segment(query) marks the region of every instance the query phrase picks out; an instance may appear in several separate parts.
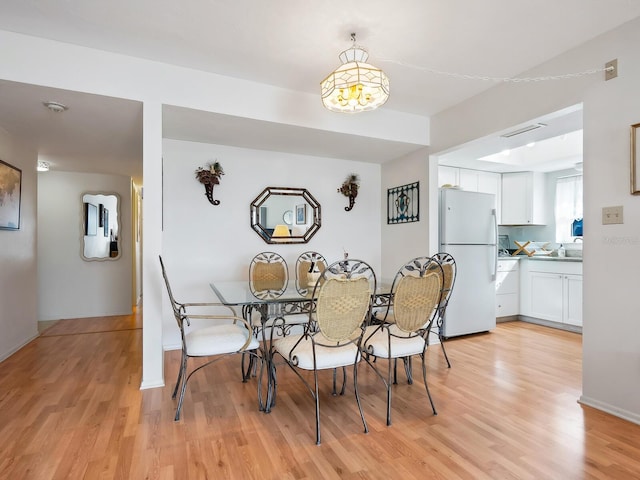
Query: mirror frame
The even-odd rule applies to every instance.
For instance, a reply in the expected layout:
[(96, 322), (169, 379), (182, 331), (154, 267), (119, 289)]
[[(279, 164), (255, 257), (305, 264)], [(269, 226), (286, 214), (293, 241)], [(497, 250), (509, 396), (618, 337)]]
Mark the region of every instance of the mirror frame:
[[(95, 191), (86, 191), (80, 194), (81, 207), (80, 218), (80, 252), (81, 258), (85, 261), (114, 261), (120, 259), (122, 255), (122, 248), (121, 233), (122, 229), (121, 220), (121, 198), (119, 194), (115, 192)], [(85, 257), (85, 223), (84, 198), (86, 195), (101, 196), (114, 196), (116, 199), (116, 210), (115, 214), (118, 222), (118, 227), (120, 232), (116, 241), (118, 246), (118, 254), (113, 257), (109, 256), (103, 257)]]
[[(251, 227), (267, 244), (296, 244), (307, 243), (319, 229), (321, 226), (321, 206), (313, 196), (304, 188), (276, 187), (267, 187), (250, 203), (250, 219)], [(264, 227), (258, 223), (260, 208), (271, 195), (294, 196), (298, 196), (303, 198), (311, 208), (313, 212), (313, 224), (310, 225), (304, 235), (278, 238), (272, 238), (270, 233)]]

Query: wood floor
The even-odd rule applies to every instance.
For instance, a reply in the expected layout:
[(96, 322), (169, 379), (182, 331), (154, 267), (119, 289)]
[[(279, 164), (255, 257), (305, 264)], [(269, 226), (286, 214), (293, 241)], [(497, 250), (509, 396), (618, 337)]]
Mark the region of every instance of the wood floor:
[(133, 316), (59, 321), (37, 339), (0, 364), (0, 479), (366, 479), (625, 479), (640, 478), (640, 426), (577, 404), (581, 389), (581, 337), (576, 334), (518, 322), (500, 324), (492, 333), (451, 340), (445, 343), (453, 366), (448, 370), (438, 345), (428, 351), (429, 382), (439, 415), (433, 417), (420, 378), (410, 387), (403, 378), (394, 388), (392, 426), (385, 424), (385, 396), (382, 384), (363, 363), (359, 371), (359, 385), (370, 432), (364, 435), (351, 385), (344, 397), (330, 396), (330, 377), (323, 378), (321, 405), (322, 446), (315, 446), (313, 400), (301, 383), (285, 366), (278, 367), (278, 403), (268, 416), (256, 410), (256, 379), (244, 384), (240, 380), (239, 357), (231, 357), (198, 372), (189, 383), (181, 422), (173, 422), (175, 404), (170, 395), (179, 360), (178, 351), (165, 354), (166, 388), (140, 391), (142, 333), (138, 317)]

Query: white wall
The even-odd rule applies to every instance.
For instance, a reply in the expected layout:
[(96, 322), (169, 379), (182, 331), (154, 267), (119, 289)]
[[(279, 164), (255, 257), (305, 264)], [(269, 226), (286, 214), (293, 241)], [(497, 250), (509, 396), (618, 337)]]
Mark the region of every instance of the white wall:
[(257, 83), (97, 50), (4, 31), (0, 31), (0, 79), (129, 99), (143, 102), (143, 168), (144, 172), (143, 227), (143, 371), (142, 388), (163, 386), (162, 328), (155, 319), (161, 317), (162, 285), (158, 257), (162, 250), (162, 218), (158, 207), (162, 202), (162, 176), (161, 172), (162, 150), (162, 105), (165, 104), (349, 134), (365, 137), (380, 138), (423, 145), (428, 143), (429, 121), (427, 117), (382, 109), (371, 115), (354, 117), (336, 115), (323, 109), (316, 95), (291, 91)]
[[(636, 19), (561, 56), (524, 75), (576, 72), (604, 66), (607, 61), (618, 58), (619, 77), (605, 83), (603, 74), (586, 76), (566, 81), (544, 82), (498, 86), (431, 119), (433, 151), (438, 152), (580, 102), (584, 104), (584, 173), (585, 223), (588, 227), (583, 255), (584, 288), (583, 323), (583, 402), (640, 424), (640, 337), (637, 333), (638, 307), (636, 300), (640, 267), (640, 197), (629, 195), (629, 126), (640, 121), (640, 97), (637, 93), (640, 77), (640, 19)], [(625, 223), (621, 225), (601, 226), (601, 207), (623, 205)]]
[[(130, 178), (120, 176), (49, 171), (38, 174), (38, 247), (37, 251), (38, 273), (38, 320), (46, 320), (130, 314), (132, 310), (132, 299), (131, 202)], [(82, 195), (87, 192), (94, 193), (101, 192), (118, 194), (121, 200), (119, 208), (119, 243), (121, 256), (116, 260), (86, 261), (81, 258), (83, 210)]]
[[(187, 302), (216, 301), (208, 283), (217, 280), (247, 280), (250, 258), (262, 251), (273, 251), (281, 254), (288, 263), (290, 277), (295, 279), (295, 260), (300, 253), (309, 250), (319, 251), (329, 262), (342, 259), (344, 248), (351, 257), (366, 260), (379, 272), (381, 255), (379, 206), (380, 202), (380, 166), (375, 164), (181, 141), (165, 140), (163, 146), (164, 178), (162, 254), (174, 294), (178, 300)], [(249, 204), (268, 186), (306, 188), (321, 205), (322, 226), (307, 244), (277, 245), (267, 244), (251, 229)], [(217, 207), (206, 200), (204, 186), (195, 179), (195, 170), (217, 159), (226, 173), (214, 188), (213, 197), (221, 202)], [(165, 348), (174, 348), (179, 345), (178, 331), (165, 293), (163, 313)], [(336, 191), (350, 172), (360, 176), (360, 187), (354, 208), (346, 213), (348, 199)]]
[[(431, 255), (437, 252), (437, 245), (430, 244), (429, 233), (430, 213), (428, 208), (430, 201), (430, 184), (428, 150), (425, 148), (401, 158), (382, 165), (382, 175), (380, 211), (380, 217), (382, 228), (382, 275), (386, 278), (391, 279), (401, 266), (414, 257)], [(387, 224), (387, 189), (416, 182), (420, 181), (420, 200), (419, 221), (403, 224)]]
[(19, 142), (0, 128), (0, 159), (22, 171), (20, 218), (20, 230), (0, 230), (0, 361), (5, 359), (37, 335), (37, 324), (36, 313), (37, 303), (36, 225), (37, 177), (36, 173), (37, 153)]

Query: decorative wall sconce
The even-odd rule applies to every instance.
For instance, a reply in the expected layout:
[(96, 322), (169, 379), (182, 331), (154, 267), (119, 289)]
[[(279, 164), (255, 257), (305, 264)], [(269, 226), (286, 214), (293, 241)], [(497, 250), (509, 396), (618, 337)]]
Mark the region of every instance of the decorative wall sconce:
[(342, 185), (337, 191), (345, 196), (349, 198), (349, 206), (345, 207), (345, 211), (350, 211), (355, 204), (355, 198), (357, 197), (359, 186), (359, 177), (355, 174), (350, 174), (345, 180)]
[(224, 175), (224, 172), (220, 163), (221, 162), (216, 161), (209, 164), (205, 167), (200, 167), (195, 171), (197, 180), (205, 186), (205, 193), (207, 198), (212, 205), (220, 205), (220, 200), (214, 200), (212, 194), (214, 185), (220, 184), (220, 176)]

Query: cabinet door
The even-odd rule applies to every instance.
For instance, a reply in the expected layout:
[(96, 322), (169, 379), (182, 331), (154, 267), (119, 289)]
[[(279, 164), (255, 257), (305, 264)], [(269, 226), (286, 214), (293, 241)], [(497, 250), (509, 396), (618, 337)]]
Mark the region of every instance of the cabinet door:
[(554, 273), (530, 272), (530, 301), (531, 303), (530, 316), (557, 322), (563, 322), (563, 275)]
[(531, 223), (531, 205), (532, 186), (528, 172), (521, 172), (517, 173), (502, 174), (502, 205), (501, 214), (502, 224), (507, 225), (525, 225)]
[(459, 183), (460, 187), (464, 190), (478, 192), (478, 172), (474, 170), (464, 169), (459, 169)]
[(509, 271), (501, 271), (499, 269), (496, 276), (496, 294), (504, 294), (519, 293), (519, 271), (515, 270)]
[(563, 318), (565, 323), (578, 326), (582, 326), (582, 275), (564, 275), (564, 294), (565, 292), (564, 313)]
[(438, 166), (438, 186), (441, 187), (446, 184), (457, 186), (459, 183), (459, 169), (454, 167), (442, 166)]
[(496, 201), (496, 207), (498, 223), (501, 223), (501, 197), (502, 185), (501, 174), (497, 173), (479, 171), (477, 174), (478, 192), (485, 193), (491, 193), (495, 195)]
[(501, 317), (519, 315), (519, 299), (518, 294), (501, 294), (496, 296), (496, 316), (497, 318)]

